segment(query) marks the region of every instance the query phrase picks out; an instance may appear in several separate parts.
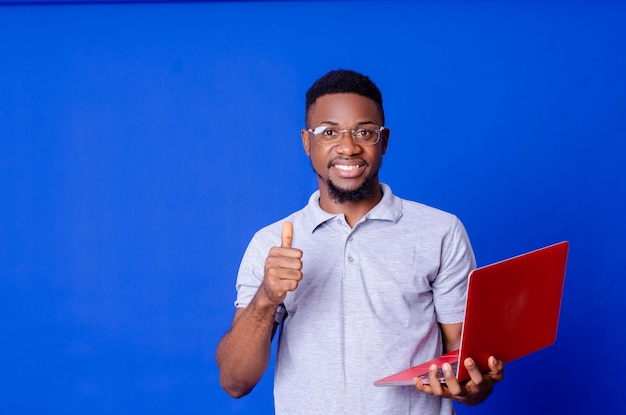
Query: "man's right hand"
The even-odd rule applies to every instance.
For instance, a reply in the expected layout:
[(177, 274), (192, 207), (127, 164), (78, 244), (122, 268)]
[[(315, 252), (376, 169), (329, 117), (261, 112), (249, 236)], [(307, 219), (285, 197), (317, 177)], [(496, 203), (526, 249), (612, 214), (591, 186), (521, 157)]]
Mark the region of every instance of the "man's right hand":
[(278, 306), (283, 302), (287, 292), (296, 290), (299, 282), (302, 278), (302, 251), (291, 246), (293, 237), (293, 226), (291, 222), (285, 222), (282, 227), (281, 242), (281, 246), (271, 248), (268, 256), (265, 262), (264, 279), (262, 285), (263, 291), (268, 300)]
[(242, 397), (250, 392), (259, 381), (267, 368), (270, 357), (271, 341), (276, 328), (275, 313), (278, 306), (283, 302), (287, 292), (296, 289), (302, 277), (302, 251), (291, 247), (293, 236), (293, 225), (289, 221), (283, 224), (280, 247), (272, 247), (266, 260), (263, 281), (255, 296), (247, 307), (237, 307), (231, 328), (219, 342), (216, 352), (216, 357), (220, 372), (220, 383), (226, 392), (236, 398)]

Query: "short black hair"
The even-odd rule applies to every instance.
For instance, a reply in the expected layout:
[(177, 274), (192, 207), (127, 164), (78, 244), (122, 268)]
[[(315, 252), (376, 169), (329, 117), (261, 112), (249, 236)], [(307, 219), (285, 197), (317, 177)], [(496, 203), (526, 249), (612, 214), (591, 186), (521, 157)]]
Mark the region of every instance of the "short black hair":
[(320, 78), (310, 87), (306, 93), (305, 120), (308, 121), (308, 114), (310, 109), (321, 96), (337, 93), (355, 93), (368, 98), (372, 100), (378, 104), (383, 124), (384, 124), (384, 116), (382, 95), (379, 89), (369, 77), (351, 70), (340, 69), (338, 70), (333, 70), (324, 75)]

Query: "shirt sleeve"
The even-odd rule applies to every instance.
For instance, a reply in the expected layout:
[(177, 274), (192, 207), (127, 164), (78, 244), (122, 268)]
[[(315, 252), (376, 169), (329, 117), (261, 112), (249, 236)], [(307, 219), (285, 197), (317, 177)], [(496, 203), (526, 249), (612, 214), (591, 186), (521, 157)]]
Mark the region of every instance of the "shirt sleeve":
[[(234, 305), (238, 308), (244, 308), (248, 306), (257, 292), (263, 281), (265, 265), (265, 261), (270, 250), (273, 245), (271, 241), (275, 238), (269, 227), (254, 235), (247, 248), (242, 259), (239, 269), (236, 284), (237, 295)], [(281, 304), (277, 309), (275, 319), (277, 323), (281, 323), (286, 316), (286, 308)]]
[(235, 303), (235, 307), (247, 307), (258, 290), (263, 280), (264, 264), (265, 258), (269, 251), (262, 255), (262, 249), (259, 245), (258, 237), (256, 234), (248, 245), (241, 262), (239, 269), (236, 283), (237, 297)]
[(444, 238), (442, 242), (441, 259), (441, 266), (439, 272), (432, 285), (434, 303), (438, 322), (442, 324), (455, 324), (463, 321), (468, 278), (469, 273), (476, 267), (475, 257), (465, 228), (458, 218), (454, 217), (454, 222), (449, 233)]

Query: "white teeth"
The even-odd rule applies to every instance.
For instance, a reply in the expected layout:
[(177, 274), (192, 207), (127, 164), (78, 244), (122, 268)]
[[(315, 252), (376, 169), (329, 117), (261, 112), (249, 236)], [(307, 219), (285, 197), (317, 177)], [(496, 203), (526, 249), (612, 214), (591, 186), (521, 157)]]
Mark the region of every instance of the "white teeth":
[(360, 167), (357, 165), (336, 165), (333, 167), (346, 171), (352, 171), (357, 169)]

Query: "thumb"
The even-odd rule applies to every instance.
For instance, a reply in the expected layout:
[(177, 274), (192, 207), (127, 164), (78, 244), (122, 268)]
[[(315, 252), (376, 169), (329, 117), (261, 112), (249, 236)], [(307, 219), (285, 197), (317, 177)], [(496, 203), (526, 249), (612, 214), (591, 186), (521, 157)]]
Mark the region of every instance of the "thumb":
[(283, 225), (282, 229), (281, 240), (281, 247), (286, 248), (291, 248), (293, 236), (293, 226), (291, 222), (285, 222)]

